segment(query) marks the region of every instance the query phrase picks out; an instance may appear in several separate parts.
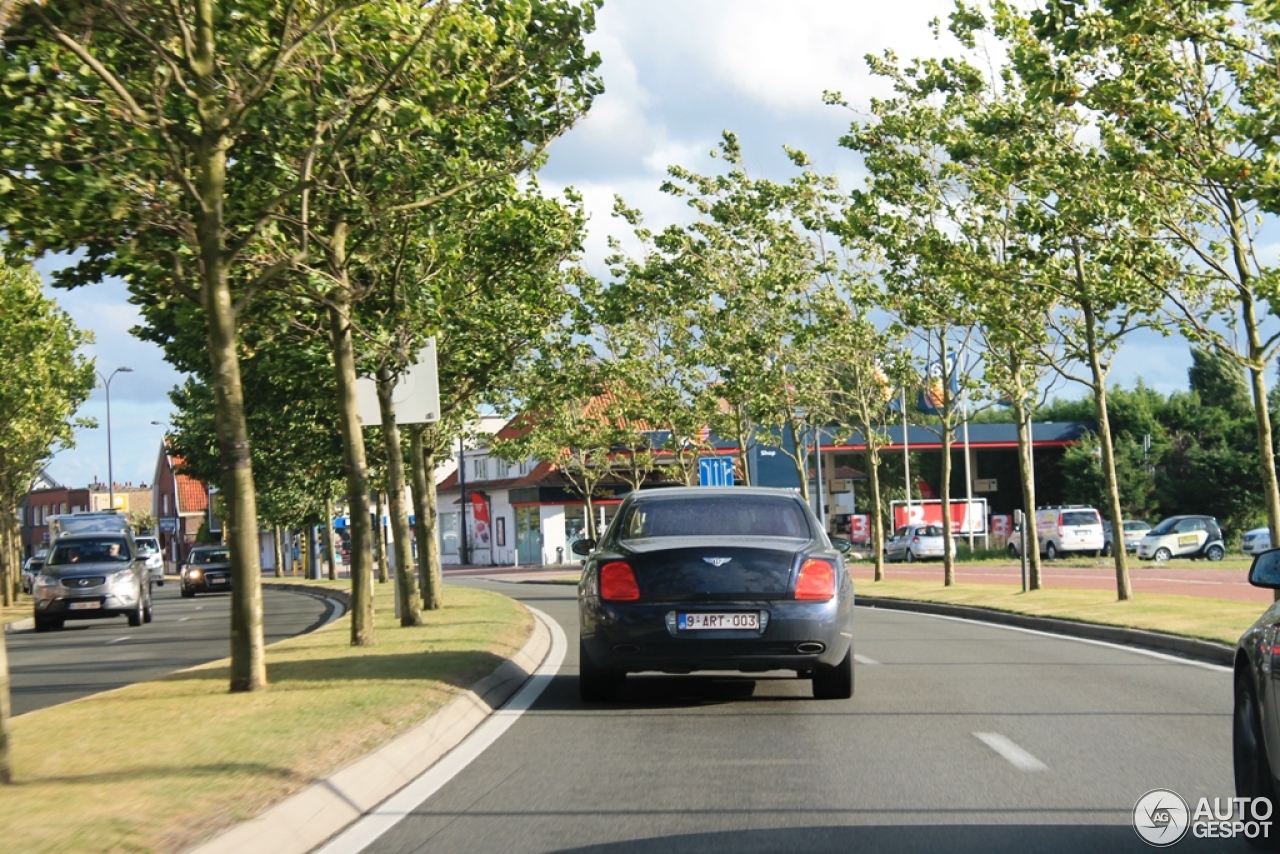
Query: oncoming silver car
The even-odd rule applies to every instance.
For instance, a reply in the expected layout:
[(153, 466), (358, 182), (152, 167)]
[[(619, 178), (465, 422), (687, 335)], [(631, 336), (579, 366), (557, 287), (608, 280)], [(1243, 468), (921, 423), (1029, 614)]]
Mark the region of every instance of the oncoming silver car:
[(33, 586), (35, 630), (40, 633), (63, 627), (65, 621), (125, 616), (130, 626), (138, 626), (153, 619), (149, 575), (144, 561), (137, 556), (130, 536), (123, 532), (63, 535), (50, 550)]

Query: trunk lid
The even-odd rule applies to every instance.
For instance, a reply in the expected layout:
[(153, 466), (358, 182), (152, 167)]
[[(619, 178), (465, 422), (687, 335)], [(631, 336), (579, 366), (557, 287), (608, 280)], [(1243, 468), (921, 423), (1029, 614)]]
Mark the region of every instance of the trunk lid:
[(789, 595), (792, 571), (798, 554), (808, 546), (808, 540), (742, 537), (727, 547), (720, 538), (687, 537), (628, 541), (624, 558), (632, 567), (643, 601), (694, 602), (752, 601), (785, 599)]

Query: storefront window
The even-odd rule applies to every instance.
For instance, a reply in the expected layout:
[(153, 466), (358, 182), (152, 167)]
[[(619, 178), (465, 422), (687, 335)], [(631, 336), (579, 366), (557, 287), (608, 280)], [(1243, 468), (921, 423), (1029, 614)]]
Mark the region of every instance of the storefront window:
[(439, 525), (441, 545), (441, 553), (453, 555), (458, 553), (458, 513), (442, 513), (439, 517)]

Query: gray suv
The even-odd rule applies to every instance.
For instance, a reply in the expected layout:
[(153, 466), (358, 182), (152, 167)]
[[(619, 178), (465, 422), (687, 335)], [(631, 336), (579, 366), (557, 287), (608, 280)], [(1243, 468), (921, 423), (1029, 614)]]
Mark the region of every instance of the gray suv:
[(153, 619), (150, 580), (146, 562), (136, 552), (132, 536), (122, 533), (91, 533), (62, 535), (50, 550), (33, 586), (35, 628), (38, 633), (61, 628), (66, 620), (94, 619), (119, 616), (126, 616), (130, 626), (138, 626)]

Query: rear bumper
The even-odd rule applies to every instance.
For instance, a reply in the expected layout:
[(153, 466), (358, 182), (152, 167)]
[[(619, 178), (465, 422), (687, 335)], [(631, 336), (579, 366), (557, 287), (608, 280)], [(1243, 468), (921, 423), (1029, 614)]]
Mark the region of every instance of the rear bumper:
[[(852, 644), (852, 596), (823, 603), (779, 601), (708, 603), (653, 603), (635, 604), (603, 603), (597, 598), (580, 599), (581, 638), (585, 652), (597, 666), (629, 672), (652, 671), (679, 673), (713, 670), (758, 672), (772, 670), (810, 670), (819, 665), (835, 665), (843, 659)], [(673, 631), (668, 628), (667, 614), (693, 611), (716, 612), (760, 611), (768, 614), (765, 630), (733, 630)]]

